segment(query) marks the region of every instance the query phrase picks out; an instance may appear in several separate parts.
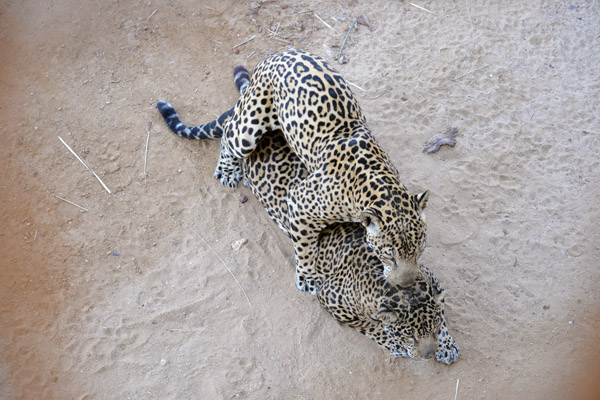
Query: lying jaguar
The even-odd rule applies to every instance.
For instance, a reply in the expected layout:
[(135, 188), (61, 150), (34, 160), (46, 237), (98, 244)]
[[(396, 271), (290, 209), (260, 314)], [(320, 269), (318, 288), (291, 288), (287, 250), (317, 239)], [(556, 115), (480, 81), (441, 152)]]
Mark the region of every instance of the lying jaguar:
[[(265, 133), (277, 130), (282, 131), (290, 147), (306, 167), (308, 175), (287, 190), (289, 233), (294, 244), (296, 263), (296, 286), (315, 295), (321, 282), (316, 275), (314, 268), (319, 232), (333, 222), (361, 222), (366, 229), (364, 238), (384, 266), (384, 276), (401, 285), (411, 285), (418, 273), (417, 258), (424, 249), (426, 229), (423, 216), (428, 197), (427, 192), (412, 196), (400, 181), (398, 172), (372, 135), (356, 99), (346, 81), (323, 58), (295, 49), (269, 55), (258, 64), (235, 106), (210, 123), (193, 128), (185, 126), (168, 103), (159, 102), (158, 107), (169, 127), (176, 133), (185, 138), (208, 139), (222, 137), (220, 158), (214, 175), (225, 185), (235, 187), (243, 175), (240, 162), (254, 151)], [(235, 72), (243, 73), (243, 68)]]
[[(417, 359), (428, 359), (434, 356), (438, 361), (449, 364), (457, 360), (460, 349), (448, 332), (443, 309), (444, 304), (443, 291), (430, 271), (421, 265), (415, 280), (410, 286), (402, 287), (384, 278), (382, 264), (365, 242), (366, 229), (359, 223), (336, 223), (322, 230), (318, 238), (315, 269), (317, 276), (323, 283), (317, 293), (318, 300), (339, 322), (352, 327), (369, 337), (396, 356), (405, 356)], [(242, 162), (248, 184), (268, 213), (285, 232), (289, 232), (290, 223), (287, 212), (286, 192), (306, 176), (308, 171), (300, 160), (291, 150), (281, 132), (275, 131), (264, 135), (255, 151)]]
[[(365, 242), (366, 228), (359, 223), (335, 223), (321, 231), (317, 241), (315, 273), (322, 284), (317, 293), (319, 301), (339, 322), (352, 327), (371, 338), (394, 355), (422, 359), (435, 357), (438, 361), (449, 364), (457, 360), (460, 350), (448, 332), (443, 309), (443, 292), (435, 278), (425, 267), (421, 266), (412, 284), (407, 287), (402, 287), (384, 278), (384, 266)], [(286, 233), (290, 233), (290, 221), (288, 217), (288, 190), (308, 176), (310, 172), (291, 149), (280, 130), (265, 134), (252, 154), (242, 161), (245, 173), (245, 180), (270, 215)], [(190, 133), (204, 131), (203, 135), (218, 136), (221, 123), (215, 123), (211, 126), (185, 127)], [(247, 86), (249, 76), (248, 72), (238, 67), (235, 72), (235, 84), (242, 92)], [(164, 117), (178, 121), (177, 114), (168, 103), (160, 103), (159, 108)]]

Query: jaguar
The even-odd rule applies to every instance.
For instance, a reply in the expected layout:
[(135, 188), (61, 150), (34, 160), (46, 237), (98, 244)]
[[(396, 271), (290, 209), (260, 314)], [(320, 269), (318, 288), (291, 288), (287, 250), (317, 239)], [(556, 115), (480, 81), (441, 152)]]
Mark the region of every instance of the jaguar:
[(224, 185), (234, 187), (243, 179), (242, 161), (252, 154), (266, 133), (281, 130), (291, 149), (306, 167), (308, 175), (287, 191), (287, 207), (296, 263), (296, 286), (315, 295), (321, 283), (314, 271), (318, 234), (332, 222), (360, 222), (366, 229), (364, 239), (384, 266), (384, 276), (399, 285), (411, 285), (419, 271), (417, 260), (425, 247), (426, 229), (424, 214), (428, 199), (428, 191), (414, 195), (400, 182), (398, 171), (372, 134), (356, 98), (344, 78), (322, 58), (298, 49), (287, 50), (269, 55), (256, 66), (251, 76), (243, 67), (235, 68), (234, 73), (244, 85), (236, 105), (211, 122), (193, 127), (184, 125), (171, 105), (163, 101), (158, 102), (158, 108), (170, 129), (184, 138), (209, 139), (221, 137), (221, 150), (214, 176)]
[[(385, 278), (385, 267), (366, 241), (367, 230), (361, 223), (343, 222), (331, 224), (318, 234), (315, 270), (316, 278), (322, 282), (316, 293), (320, 304), (338, 321), (357, 330), (375, 341), (394, 356), (421, 359), (433, 358), (445, 364), (451, 364), (458, 359), (460, 349), (449, 332), (444, 313), (444, 292), (434, 275), (421, 264), (412, 284), (404, 287)], [(265, 208), (269, 216), (291, 237), (288, 203), (288, 191), (311, 174), (289, 145), (280, 129), (265, 134), (252, 154), (241, 161), (240, 170), (246, 183)], [(208, 139), (222, 135), (227, 115), (209, 124), (189, 128), (179, 121), (178, 115), (170, 104), (161, 101), (158, 106), (171, 130), (184, 132), (185, 137)], [(248, 87), (250, 75), (243, 67), (237, 67), (234, 71), (234, 81), (238, 89), (242, 92)]]
[[(449, 332), (444, 312), (444, 291), (430, 270), (421, 265), (413, 283), (404, 287), (392, 282), (384, 277), (384, 266), (365, 242), (366, 228), (359, 223), (346, 222), (333, 224), (322, 230), (318, 236), (315, 270), (317, 278), (323, 282), (317, 292), (317, 297), (321, 305), (338, 321), (357, 330), (397, 357), (408, 357), (419, 360), (432, 358), (449, 365), (457, 360), (460, 349)], [(287, 191), (307, 176), (309, 171), (291, 149), (281, 131), (273, 131), (264, 135), (256, 150), (242, 162), (245, 178), (250, 188), (272, 219), (289, 235), (290, 227), (287, 205)]]

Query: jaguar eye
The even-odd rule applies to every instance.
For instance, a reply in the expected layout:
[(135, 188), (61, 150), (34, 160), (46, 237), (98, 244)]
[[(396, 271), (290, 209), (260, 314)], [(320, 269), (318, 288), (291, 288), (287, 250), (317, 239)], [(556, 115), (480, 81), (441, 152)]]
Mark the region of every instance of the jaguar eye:
[(390, 248), (387, 248), (382, 250), (382, 257), (386, 259), (393, 259), (394, 257), (394, 250)]

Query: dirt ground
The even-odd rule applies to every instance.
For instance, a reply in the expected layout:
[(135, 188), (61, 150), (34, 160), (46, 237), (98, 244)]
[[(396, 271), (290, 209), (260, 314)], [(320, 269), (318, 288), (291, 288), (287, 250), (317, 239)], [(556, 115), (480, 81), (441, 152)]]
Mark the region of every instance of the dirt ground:
[[(356, 1), (231, 1), (5, 0), (0, 3), (0, 120), (2, 172), (0, 185), (0, 399), (542, 399), (597, 398), (590, 383), (599, 376), (600, 280), (600, 6), (597, 1)], [(428, 247), (421, 261), (434, 271), (446, 291), (448, 324), (462, 351), (454, 365), (392, 358), (367, 338), (333, 320), (311, 296), (297, 291), (294, 284), (292, 246), (246, 188), (225, 189), (212, 176), (220, 145), (182, 140), (168, 131), (154, 105), (160, 98), (172, 102), (189, 125), (212, 120), (237, 100), (231, 69), (239, 63), (251, 68), (264, 56), (290, 44), (327, 57), (352, 84), (373, 133), (398, 167), (409, 191), (431, 190), (428, 212)], [(450, 127), (458, 128), (457, 145), (429, 155), (421, 152), (424, 141)], [(366, 15), (372, 26), (358, 24), (344, 47), (347, 63), (334, 60), (354, 18)], [(60, 143), (59, 136), (95, 171), (111, 193)], [(248, 241), (236, 251), (231, 245), (242, 238)]]

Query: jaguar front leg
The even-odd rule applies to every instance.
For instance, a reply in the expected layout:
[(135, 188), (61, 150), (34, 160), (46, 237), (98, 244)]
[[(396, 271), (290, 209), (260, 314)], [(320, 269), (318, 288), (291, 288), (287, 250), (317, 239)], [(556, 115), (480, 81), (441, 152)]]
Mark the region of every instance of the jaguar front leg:
[(380, 346), (386, 349), (396, 357), (409, 357), (410, 355), (405, 346), (391, 335), (386, 327), (383, 323), (379, 322), (369, 321), (366, 318), (354, 323), (348, 325), (351, 326), (366, 336), (372, 339)]
[(320, 229), (310, 229), (308, 225), (302, 226), (297, 226), (290, 218), (290, 223), (291, 233), (294, 229), (299, 228), (301, 232), (306, 233), (298, 237), (292, 234), (292, 238), (295, 247), (294, 251), (296, 263), (295, 279), (296, 285), (299, 290), (304, 291), (316, 296), (322, 284), (322, 280), (315, 270), (315, 253), (318, 251), (317, 246)]
[(447, 364), (450, 364), (454, 362), (458, 359), (460, 352), (460, 347), (456, 343), (454, 339), (449, 332), (445, 321), (443, 321), (438, 334), (437, 341), (437, 350), (435, 354), (435, 357), (437, 361)]
[(296, 270), (295, 277), (297, 289), (316, 295), (323, 281), (316, 272), (315, 267), (316, 258), (318, 254), (318, 241), (320, 232), (330, 223), (338, 220), (336, 217), (333, 221), (326, 218), (331, 215), (327, 212), (328, 205), (323, 198), (316, 195), (322, 191), (320, 179), (312, 175), (291, 189), (288, 196), (288, 215), (290, 228), (289, 233), (294, 244), (294, 251), (296, 262)]

